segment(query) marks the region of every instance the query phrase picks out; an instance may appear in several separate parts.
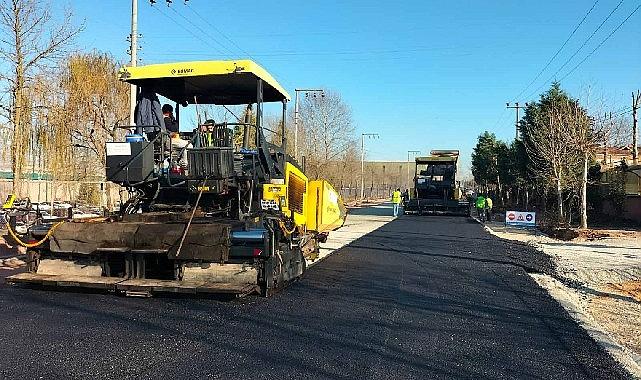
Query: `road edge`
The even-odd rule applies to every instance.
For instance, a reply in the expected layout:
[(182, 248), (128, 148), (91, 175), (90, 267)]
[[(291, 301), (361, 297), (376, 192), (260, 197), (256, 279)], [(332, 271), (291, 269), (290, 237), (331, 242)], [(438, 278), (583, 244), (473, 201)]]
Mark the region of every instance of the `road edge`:
[[(361, 238), (366, 235), (373, 231), (368, 231), (350, 241), (346, 242), (338, 247), (331, 249), (327, 254), (321, 255), (315, 260), (310, 260), (306, 259), (306, 268), (310, 268), (316, 265), (331, 256), (338, 253), (342, 249), (350, 244), (354, 241)], [(387, 200), (379, 200), (368, 203), (366, 207), (376, 206), (383, 204), (387, 202)], [(395, 219), (390, 219), (392, 220), (387, 221), (382, 225), (376, 228), (377, 229), (389, 223)], [(348, 208), (362, 208), (362, 206), (353, 206)], [(349, 212), (348, 210), (345, 223), (347, 223), (347, 218), (349, 218)], [(329, 234), (329, 239), (331, 239), (332, 233), (331, 231)], [(321, 245), (320, 249), (325, 249)]]
[[(568, 286), (551, 275), (543, 274), (528, 273), (530, 277), (567, 311), (568, 313), (589, 335), (593, 339), (604, 349), (625, 369), (636, 379), (641, 379), (641, 356), (630, 350), (619, 343), (597, 322), (586, 312), (574, 298), (578, 297), (581, 293), (580, 290)], [(481, 222), (478, 218), (471, 216), (472, 219), (483, 226), (484, 230), (501, 240), (510, 241), (499, 236), (492, 228)], [(537, 244), (532, 244), (532, 247), (554, 259), (554, 257), (548, 254)]]

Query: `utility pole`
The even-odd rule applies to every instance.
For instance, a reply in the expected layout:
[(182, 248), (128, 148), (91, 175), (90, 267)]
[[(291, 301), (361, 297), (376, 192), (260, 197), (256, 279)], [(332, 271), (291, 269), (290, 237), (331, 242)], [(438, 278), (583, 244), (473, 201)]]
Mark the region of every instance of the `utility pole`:
[(323, 89), (295, 89), (295, 100), (294, 123), (294, 159), (297, 160), (298, 158), (298, 131), (299, 109), (299, 105), (298, 98), (299, 92), (305, 92), (306, 96), (309, 96), (310, 93), (314, 94), (315, 97), (319, 92), (322, 98), (325, 96)]
[[(130, 50), (129, 52), (131, 57), (130, 66), (135, 68), (137, 65), (138, 35), (137, 21), (138, 9), (137, 4), (138, 0), (132, 0), (131, 33), (129, 37), (130, 45)], [(132, 126), (135, 124), (135, 117), (136, 95), (137, 93), (135, 85), (130, 85), (130, 112), (129, 125)]]
[(525, 106), (521, 106), (520, 107), (519, 102), (516, 102), (514, 106), (511, 106), (509, 102), (506, 103), (506, 108), (512, 108), (516, 110), (516, 115), (515, 128), (515, 139), (517, 139), (518, 141), (519, 135), (518, 125), (519, 121), (519, 109), (525, 108), (527, 107), (527, 103), (525, 103)]
[(379, 135), (376, 133), (362, 133), (361, 136), (361, 191), (360, 198), (362, 203), (364, 199), (364, 164), (365, 152), (364, 145), (365, 137), (372, 138), (379, 138)]
[(638, 120), (637, 113), (641, 100), (641, 91), (637, 90), (636, 95), (633, 91), (632, 96), (632, 103), (633, 125), (633, 129), (632, 133), (633, 133), (632, 139), (633, 143), (632, 151), (633, 155), (633, 165), (638, 165)]
[(408, 150), (407, 153), (408, 153), (407, 164), (407, 188), (409, 188), (411, 184), (410, 171), (410, 155), (413, 154), (415, 155), (420, 154), (420, 151), (416, 150)]
[[(607, 146), (609, 138), (609, 136), (608, 136), (610, 131), (607, 128), (603, 134), (603, 141), (604, 147), (603, 160), (602, 160), (604, 167), (607, 163)], [(604, 115), (604, 120), (607, 119), (607, 111)]]

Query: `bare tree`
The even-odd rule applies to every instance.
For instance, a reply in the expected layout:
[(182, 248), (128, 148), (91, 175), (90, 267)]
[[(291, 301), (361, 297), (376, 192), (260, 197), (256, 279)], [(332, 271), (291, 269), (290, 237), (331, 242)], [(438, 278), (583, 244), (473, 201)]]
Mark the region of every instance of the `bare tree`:
[(34, 78), (46, 65), (51, 64), (65, 55), (67, 49), (74, 38), (84, 27), (73, 27), (71, 12), (66, 11), (62, 20), (58, 23), (54, 21), (51, 11), (51, 2), (42, 0), (0, 0), (0, 55), (6, 63), (5, 71), (0, 74), (0, 79), (4, 82), (6, 91), (9, 95), (11, 103), (7, 117), (12, 130), (11, 154), (12, 168), (14, 175), (14, 192), (21, 193), (21, 175), (25, 162), (26, 153), (29, 149), (31, 131), (32, 103), (28, 92), (33, 83)]
[(317, 178), (328, 175), (327, 171), (330, 167), (330, 163), (341, 159), (343, 154), (349, 150), (355, 144), (353, 120), (351, 110), (338, 93), (326, 90), (324, 97), (307, 97), (303, 103), (300, 112), (302, 131), (299, 135), (302, 139), (303, 154), (306, 158), (308, 171), (311, 178)]
[[(573, 145), (579, 158), (581, 175), (580, 184), (580, 200), (579, 204), (580, 212), (580, 228), (587, 229), (587, 194), (588, 172), (588, 165), (590, 158), (594, 155), (598, 145), (598, 134), (594, 127), (594, 123), (589, 117), (586, 111), (579, 105), (578, 101), (569, 101), (561, 104), (561, 112), (563, 116), (569, 142)], [(576, 162), (573, 160), (568, 160), (572, 163)]]
[(576, 168), (579, 158), (576, 148), (569, 137), (568, 124), (563, 110), (558, 104), (551, 107), (544, 107), (541, 112), (535, 113), (532, 122), (521, 124), (525, 133), (524, 143), (531, 163), (531, 171), (547, 185), (553, 187), (556, 193), (558, 222), (563, 221), (563, 192), (568, 186), (573, 168)]
[(61, 125), (56, 126), (74, 143), (74, 147), (92, 152), (94, 168), (103, 168), (105, 164), (105, 143), (116, 139), (118, 131), (115, 127), (126, 121), (129, 115), (127, 106), (129, 93), (128, 85), (118, 80), (117, 75), (119, 65), (113, 58), (106, 54), (94, 52), (73, 55), (65, 62), (59, 75), (61, 79), (60, 88), (64, 97), (63, 112), (66, 120), (60, 120)]
[[(118, 64), (109, 55), (94, 52), (82, 54), (73, 54), (57, 68), (43, 72), (33, 77), (28, 88), (28, 96), (31, 102), (42, 106), (34, 108), (31, 114), (31, 135), (30, 144), (32, 153), (32, 163), (35, 167), (36, 156), (40, 170), (45, 169), (51, 177), (57, 180), (74, 180), (89, 179), (95, 181), (104, 181), (105, 153), (105, 143), (119, 139), (125, 132), (115, 127), (128, 119), (128, 86), (117, 79)], [(100, 195), (96, 185), (83, 185), (87, 191), (91, 189), (92, 199), (84, 199), (95, 202)]]

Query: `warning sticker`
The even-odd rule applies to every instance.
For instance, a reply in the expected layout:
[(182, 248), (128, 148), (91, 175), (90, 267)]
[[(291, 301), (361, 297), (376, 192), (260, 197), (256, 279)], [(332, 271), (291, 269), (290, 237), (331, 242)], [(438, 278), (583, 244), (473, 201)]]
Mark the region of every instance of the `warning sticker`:
[(124, 143), (120, 142), (122, 143), (107, 143), (106, 146), (106, 155), (109, 156), (127, 156), (131, 155), (131, 145), (128, 143)]
[(536, 213), (534, 212), (510, 211), (506, 211), (505, 218), (505, 224), (509, 226), (513, 226), (534, 227), (536, 224)]

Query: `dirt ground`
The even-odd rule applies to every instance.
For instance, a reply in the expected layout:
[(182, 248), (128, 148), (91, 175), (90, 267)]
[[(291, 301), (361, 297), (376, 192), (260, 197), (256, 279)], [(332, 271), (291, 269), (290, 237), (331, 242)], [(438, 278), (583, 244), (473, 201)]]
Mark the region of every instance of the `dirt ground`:
[(19, 268), (25, 265), (25, 263), (21, 258), (15, 257), (11, 257), (13, 258), (1, 259), (0, 260), (0, 270), (14, 270)]
[(581, 230), (577, 231), (578, 235), (576, 239), (578, 241), (591, 241), (604, 239), (609, 238), (641, 239), (641, 231), (623, 230), (592, 229), (588, 229), (586, 230)]
[(614, 291), (631, 297), (637, 301), (637, 302), (641, 303), (641, 281), (628, 281), (623, 283), (617, 284), (610, 284), (609, 287)]
[(535, 230), (511, 229), (507, 228), (501, 223), (490, 223), (485, 226), (493, 234), (503, 239), (519, 241), (533, 246), (552, 257), (556, 265), (556, 278), (544, 279), (540, 277), (536, 280), (545, 288), (589, 331), (592, 336), (609, 350), (628, 370), (641, 379), (641, 231), (609, 230), (596, 229), (583, 231), (572, 241), (565, 241), (554, 239)]
[(12, 245), (5, 237), (6, 233), (2, 233), (5, 231), (0, 230), (0, 260), (6, 258), (12, 257), (26, 253), (26, 249), (17, 245)]
[(588, 309), (595, 320), (601, 325), (618, 341), (636, 353), (641, 355), (641, 281), (627, 281), (622, 283), (608, 284), (606, 289), (619, 297), (611, 295), (605, 296), (597, 296), (591, 299)]
[(615, 284), (609, 287), (616, 293), (622, 295), (622, 297), (613, 297), (612, 295), (602, 296), (595, 296), (588, 301), (588, 311), (595, 321), (618, 342), (638, 355), (641, 355), (641, 283), (636, 282), (636, 287), (632, 291), (618, 290), (619, 286), (624, 287), (623, 284)]

